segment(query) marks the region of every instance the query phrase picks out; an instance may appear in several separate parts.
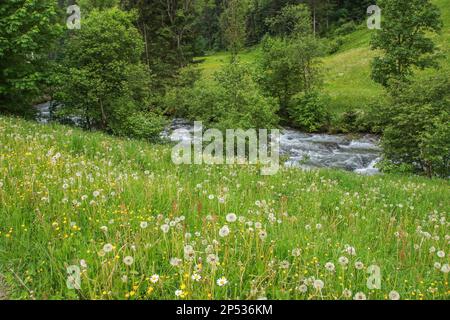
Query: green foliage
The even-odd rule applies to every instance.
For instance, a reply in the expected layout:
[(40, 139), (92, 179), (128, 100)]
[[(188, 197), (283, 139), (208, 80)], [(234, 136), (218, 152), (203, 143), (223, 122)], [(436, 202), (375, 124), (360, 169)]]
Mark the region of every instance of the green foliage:
[(302, 37), (288, 38), (278, 38), (266, 37), (262, 44), (262, 54), (259, 62), (262, 73), (261, 81), (266, 91), (279, 100), (280, 110), (284, 115), (291, 99), (297, 93), (311, 90), (321, 83), (321, 78), (317, 58), (323, 54), (323, 46), (322, 42), (311, 35), (300, 36)]
[(203, 121), (206, 126), (213, 127), (224, 130), (230, 128), (239, 128), (243, 129), (254, 128), (272, 128), (277, 126), (278, 120), (276, 115), (277, 109), (277, 105), (275, 99), (264, 96), (255, 79), (255, 72), (248, 66), (236, 61), (224, 67), (221, 71), (216, 73), (213, 80), (205, 79), (197, 81), (193, 87), (185, 87), (167, 92), (165, 103), (168, 108), (177, 110), (177, 114), (192, 120)]
[(47, 0), (8, 0), (0, 2), (0, 112), (5, 112), (19, 114), (25, 114), (31, 112), (31, 105), (33, 100), (43, 94), (43, 90), (49, 85), (49, 80), (50, 63), (49, 54), (54, 47), (56, 40), (62, 29), (57, 20), (58, 16), (55, 1)]
[(388, 171), (400, 168), (406, 168), (413, 173), (424, 173), (430, 176), (439, 176), (448, 177), (450, 173), (449, 161), (450, 157), (450, 135), (449, 131), (450, 117), (450, 80), (448, 75), (432, 76), (424, 81), (416, 81), (409, 85), (403, 83), (397, 83), (395, 87), (395, 93), (392, 104), (381, 111), (386, 123), (382, 141), (384, 156), (384, 169)]
[(231, 52), (233, 60), (237, 56), (238, 52), (242, 49), (245, 44), (246, 32), (246, 16), (248, 9), (248, 5), (247, 0), (229, 0), (225, 2), (225, 8), (220, 18), (220, 24), (223, 36), (228, 49)]
[(101, 10), (109, 9), (119, 5), (120, 0), (77, 0), (77, 4), (80, 6), (82, 13), (84, 16), (86, 12), (90, 12), (94, 10), (94, 9)]
[(372, 78), (377, 82), (384, 86), (388, 86), (391, 79), (396, 80), (405, 80), (411, 75), (414, 67), (422, 69), (429, 67), (436, 67), (435, 45), (427, 33), (438, 32), (442, 27), (442, 23), (439, 10), (430, 0), (384, 0), (379, 3), (382, 10), (383, 17), (382, 24), (382, 30), (377, 31), (373, 36), (371, 44), (373, 49), (382, 49), (383, 55), (374, 59), (372, 65)]
[[(103, 11), (94, 10), (84, 19), (82, 28), (73, 33), (65, 47), (65, 55), (60, 72), (59, 89), (55, 98), (63, 104), (62, 114), (66, 115), (81, 117), (88, 128), (98, 128), (122, 135), (129, 133), (133, 136), (149, 138), (151, 134), (161, 129), (159, 117), (155, 117), (153, 111), (150, 107), (152, 99), (150, 92), (152, 81), (149, 71), (140, 61), (144, 46), (141, 36), (133, 24), (134, 16), (118, 9), (114, 8)], [(137, 119), (142, 120), (138, 128), (133, 126), (137, 123)], [(149, 118), (144, 121), (144, 114)], [(144, 128), (155, 124), (157, 126)]]
[(319, 92), (311, 91), (313, 92), (301, 93), (294, 96), (291, 101), (288, 110), (290, 118), (295, 126), (303, 130), (310, 132), (315, 132), (323, 130), (329, 126), (331, 118), (330, 113), (327, 108), (329, 102), (329, 98), (318, 93)]
[(300, 4), (296, 5), (288, 5), (282, 8), (280, 12), (277, 16), (267, 19), (266, 22), (269, 27), (270, 33), (271, 35), (285, 37), (303, 35), (307, 35), (311, 33), (312, 29), (312, 25), (311, 12), (305, 4)]
[(343, 36), (355, 31), (357, 28), (357, 26), (355, 22), (354, 21), (350, 21), (345, 23), (344, 23), (335, 29), (333, 33), (338, 36)]

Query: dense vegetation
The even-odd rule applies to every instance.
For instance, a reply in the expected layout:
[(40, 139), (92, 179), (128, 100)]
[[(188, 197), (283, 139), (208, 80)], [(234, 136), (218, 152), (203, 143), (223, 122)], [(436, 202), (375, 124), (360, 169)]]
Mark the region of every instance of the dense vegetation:
[[(450, 0), (380, 0), (382, 30), (368, 30), (365, 21), (370, 0), (76, 0), (81, 9), (80, 30), (66, 27), (71, 0), (5, 0), (0, 2), (0, 294), (15, 298), (224, 299), (248, 298), (301, 299), (419, 299), (448, 298), (448, 228), (450, 160)], [(305, 132), (380, 133), (384, 159), (378, 164), (386, 175), (363, 177), (331, 170), (304, 171), (283, 167), (275, 176), (263, 177), (256, 166), (175, 166), (170, 159), (170, 146), (160, 143), (160, 132), (175, 117), (203, 121), (204, 128), (232, 129), (293, 127)], [(34, 119), (36, 103), (50, 101), (53, 123), (41, 125), (19, 118)], [(378, 290), (367, 290), (369, 265), (378, 265), (382, 271), (382, 287)], [(81, 267), (81, 282), (67, 285), (66, 267)]]
[[(57, 125), (43, 125), (0, 116), (0, 274), (4, 279), (0, 291), (7, 291), (10, 298), (43, 299), (228, 299), (449, 299), (448, 219), (450, 191), (445, 180), (385, 175), (366, 177), (340, 171), (303, 171), (293, 168), (282, 168), (277, 175), (263, 177), (255, 166), (175, 166), (170, 159), (170, 148), (135, 140), (128, 141), (97, 133), (89, 133)], [(75, 290), (66, 287), (68, 266), (79, 266), (82, 275)], [(381, 273), (381, 289), (367, 289), (371, 265), (379, 266)]]

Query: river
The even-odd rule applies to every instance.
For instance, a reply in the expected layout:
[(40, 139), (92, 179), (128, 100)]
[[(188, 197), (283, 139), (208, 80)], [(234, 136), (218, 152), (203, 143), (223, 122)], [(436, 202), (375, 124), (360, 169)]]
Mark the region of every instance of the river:
[[(294, 129), (288, 128), (281, 129), (280, 144), (280, 155), (287, 157), (286, 166), (297, 166), (307, 170), (317, 168), (335, 168), (350, 171), (364, 175), (374, 175), (380, 172), (375, 166), (380, 159), (381, 150), (379, 146), (379, 136), (369, 134), (354, 136), (342, 134), (314, 134), (304, 133)], [(185, 129), (191, 135), (194, 129), (193, 124), (183, 119), (174, 119), (171, 124), (161, 134), (162, 137), (169, 137), (172, 131), (178, 129)], [(36, 106), (38, 113), (37, 120), (42, 123), (47, 123), (51, 120), (50, 106), (49, 102)], [(178, 137), (178, 139), (188, 139), (187, 135), (186, 137)]]

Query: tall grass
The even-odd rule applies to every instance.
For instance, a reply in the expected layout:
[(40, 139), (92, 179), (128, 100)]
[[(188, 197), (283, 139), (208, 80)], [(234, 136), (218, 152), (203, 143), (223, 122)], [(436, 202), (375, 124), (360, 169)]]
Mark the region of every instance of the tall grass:
[[(285, 167), (277, 175), (264, 177), (255, 166), (176, 166), (170, 161), (170, 147), (131, 140), (121, 140), (98, 133), (88, 133), (57, 125), (44, 126), (12, 118), (0, 117), (0, 273), (4, 284), (0, 291), (7, 291), (9, 298), (68, 299), (345, 299), (359, 298), (382, 299), (396, 298), (396, 291), (402, 299), (448, 299), (448, 263), (450, 192), (448, 181), (384, 175), (369, 178), (335, 170), (305, 171)], [(367, 289), (367, 267), (375, 264), (381, 268), (381, 289)], [(80, 289), (69, 289), (67, 269), (71, 265), (81, 269)]]

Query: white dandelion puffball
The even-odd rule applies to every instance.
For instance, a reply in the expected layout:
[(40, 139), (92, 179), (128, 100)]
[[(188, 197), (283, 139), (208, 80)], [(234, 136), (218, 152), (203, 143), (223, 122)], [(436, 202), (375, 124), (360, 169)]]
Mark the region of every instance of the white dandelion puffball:
[(217, 255), (213, 254), (210, 254), (208, 255), (206, 260), (208, 264), (215, 265), (218, 263), (219, 263), (219, 257)]
[(167, 224), (162, 224), (164, 225), (160, 225), (162, 226), (160, 227), (163, 233), (168, 233), (170, 228), (171, 227)]
[(293, 248), (291, 255), (292, 253), (292, 256), (296, 257), (300, 256), (301, 252), (301, 249), (299, 248), (295, 248), (294, 250)]
[(219, 231), (219, 236), (221, 237), (225, 237), (229, 235), (230, 231), (229, 227), (226, 225), (222, 227)]
[(325, 268), (329, 271), (331, 272), (335, 271), (335, 266), (332, 262), (328, 262), (325, 264)]
[(347, 257), (341, 256), (338, 260), (339, 264), (343, 265), (341, 266), (345, 266), (347, 265), (349, 261)]
[(125, 256), (127, 257), (124, 257), (123, 261), (125, 265), (130, 266), (132, 265), (134, 261), (133, 257), (129, 256)]
[(140, 224), (140, 226), (142, 229), (146, 229), (148, 226), (148, 222), (144, 221), (143, 220)]
[(308, 287), (304, 284), (303, 284), (299, 286), (298, 285), (297, 290), (302, 293), (306, 293), (308, 289)]
[(108, 243), (109, 244), (105, 244), (103, 247), (103, 251), (106, 253), (108, 253), (112, 251), (114, 247), (113, 246), (112, 244)]
[(232, 213), (230, 213), (226, 215), (226, 221), (230, 223), (232, 223), (236, 221), (237, 219), (237, 218), (236, 214)]
[(352, 294), (352, 291), (348, 289), (344, 289), (342, 293), (343, 297), (347, 298), (351, 298)]
[(363, 292), (359, 292), (357, 293), (356, 293), (353, 299), (356, 300), (366, 300), (366, 296)]
[(396, 291), (394, 290), (390, 292), (389, 295), (389, 299), (392, 300), (400, 300), (400, 294)]
[(322, 290), (324, 286), (324, 282), (321, 280), (318, 279), (313, 282), (313, 287), (317, 290)]
[(170, 259), (170, 264), (175, 267), (177, 267), (181, 265), (182, 261), (181, 259), (175, 257)]

